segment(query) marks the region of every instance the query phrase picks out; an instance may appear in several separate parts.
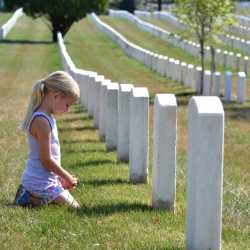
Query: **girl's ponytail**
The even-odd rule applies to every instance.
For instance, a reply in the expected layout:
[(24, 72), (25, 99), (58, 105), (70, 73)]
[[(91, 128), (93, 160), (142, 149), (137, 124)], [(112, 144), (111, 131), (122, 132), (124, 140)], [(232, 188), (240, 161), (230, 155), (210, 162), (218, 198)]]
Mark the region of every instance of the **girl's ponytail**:
[(28, 130), (29, 124), (31, 120), (32, 116), (33, 113), (38, 109), (42, 102), (44, 95), (45, 88), (45, 84), (44, 80), (39, 80), (33, 85), (32, 89), (32, 93), (30, 97), (30, 101), (27, 110), (26, 115), (22, 124), (21, 125), (21, 129), (24, 130)]
[(56, 71), (48, 76), (44, 79), (40, 80), (36, 83), (33, 86), (32, 93), (30, 99), (30, 101), (25, 118), (20, 128), (27, 131), (33, 114), (40, 106), (42, 103), (44, 96), (50, 91), (59, 92), (65, 95), (66, 96), (70, 96), (74, 98), (76, 100), (78, 99), (80, 95), (80, 91), (78, 85), (72, 77), (67, 73), (63, 71)]

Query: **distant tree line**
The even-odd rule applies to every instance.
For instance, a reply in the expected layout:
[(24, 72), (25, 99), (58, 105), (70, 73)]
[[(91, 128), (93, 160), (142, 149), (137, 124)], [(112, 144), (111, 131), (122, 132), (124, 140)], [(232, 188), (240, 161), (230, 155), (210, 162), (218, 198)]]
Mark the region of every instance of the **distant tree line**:
[(176, 1), (174, 0), (114, 0), (110, 1), (110, 6), (111, 8), (120, 9), (126, 10), (132, 13), (133, 13), (135, 9), (137, 9), (138, 6), (146, 6), (149, 4), (154, 4), (156, 5), (158, 10), (162, 10), (162, 6), (165, 4), (172, 4)]

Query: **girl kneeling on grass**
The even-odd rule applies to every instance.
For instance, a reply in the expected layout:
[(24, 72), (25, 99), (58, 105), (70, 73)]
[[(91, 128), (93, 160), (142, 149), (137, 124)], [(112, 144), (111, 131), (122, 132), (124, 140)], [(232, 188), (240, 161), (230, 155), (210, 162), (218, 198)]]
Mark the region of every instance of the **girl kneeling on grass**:
[(72, 196), (68, 190), (77, 186), (77, 178), (72, 175), (61, 166), (60, 144), (58, 138), (58, 133), (55, 119), (53, 115), (61, 115), (67, 112), (69, 108), (79, 97), (79, 89), (77, 84), (70, 75), (62, 71), (58, 71), (51, 74), (45, 79), (39, 80), (33, 87), (30, 103), (27, 112), (27, 113), (21, 128), (27, 132), (29, 145), (29, 154), (25, 169), (22, 178), (22, 183), (19, 187), (15, 199), (15, 204), (23, 206), (32, 206), (51, 203), (62, 204), (66, 204), (74, 208), (78, 208), (79, 204)]

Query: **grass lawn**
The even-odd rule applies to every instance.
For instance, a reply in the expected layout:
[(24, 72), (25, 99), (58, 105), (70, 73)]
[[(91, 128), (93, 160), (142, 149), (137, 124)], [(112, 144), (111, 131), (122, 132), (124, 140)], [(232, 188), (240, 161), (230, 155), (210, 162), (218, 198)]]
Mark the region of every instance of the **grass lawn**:
[(11, 17), (13, 13), (0, 12), (0, 26), (4, 25), (9, 19)]
[[(24, 135), (16, 129), (24, 114), (32, 83), (46, 74), (61, 67), (57, 46), (50, 42), (50, 34), (45, 24), (39, 19), (35, 21), (25, 17), (20, 20), (17, 26), (0, 45), (0, 55), (4, 62), (1, 66), (0, 95), (1, 106), (0, 119), (0, 190), (0, 249), (146, 249), (185, 249), (186, 173), (187, 124), (186, 105), (192, 91), (159, 76), (128, 57), (104, 35), (98, 31), (93, 23), (86, 19), (82, 20), (74, 25), (66, 37), (66, 45), (73, 60), (78, 67), (96, 71), (113, 81), (133, 83), (137, 86), (148, 86), (152, 100), (155, 93), (164, 92), (176, 93), (178, 98), (178, 146), (177, 199), (176, 214), (151, 210), (152, 126), (152, 104), (150, 111), (150, 144), (149, 185), (133, 185), (128, 182), (128, 164), (116, 163), (116, 152), (106, 152), (105, 144), (99, 141), (97, 132), (93, 126), (93, 121), (88, 118), (86, 113), (78, 104), (74, 105), (69, 113), (58, 119), (58, 124), (62, 153), (63, 166), (79, 177), (79, 187), (73, 191), (73, 195), (81, 202), (82, 208), (77, 212), (64, 208), (53, 206), (31, 209), (18, 208), (11, 205), (26, 160), (27, 148)], [(250, 246), (249, 209), (250, 186), (249, 171), (250, 162), (248, 156), (250, 141), (250, 101), (244, 105), (226, 104), (225, 153), (225, 170), (223, 228), (223, 249), (246, 249)]]

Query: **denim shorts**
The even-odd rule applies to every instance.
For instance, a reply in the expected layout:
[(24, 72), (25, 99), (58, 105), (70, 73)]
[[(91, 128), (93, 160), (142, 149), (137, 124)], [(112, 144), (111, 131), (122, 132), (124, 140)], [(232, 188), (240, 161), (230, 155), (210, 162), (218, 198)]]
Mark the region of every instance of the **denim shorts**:
[(48, 204), (54, 201), (57, 197), (64, 192), (64, 188), (59, 184), (51, 184), (47, 189), (43, 190), (32, 190), (32, 192), (29, 191), (21, 185), (19, 187), (17, 191), (14, 203), (17, 205), (26, 206), (32, 206), (31, 198), (32, 196), (37, 198), (41, 201), (41, 205), (44, 204)]

